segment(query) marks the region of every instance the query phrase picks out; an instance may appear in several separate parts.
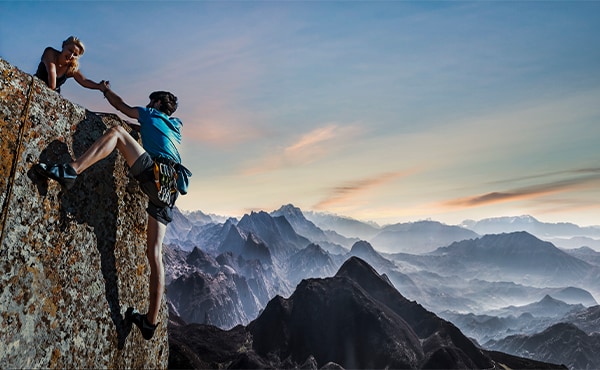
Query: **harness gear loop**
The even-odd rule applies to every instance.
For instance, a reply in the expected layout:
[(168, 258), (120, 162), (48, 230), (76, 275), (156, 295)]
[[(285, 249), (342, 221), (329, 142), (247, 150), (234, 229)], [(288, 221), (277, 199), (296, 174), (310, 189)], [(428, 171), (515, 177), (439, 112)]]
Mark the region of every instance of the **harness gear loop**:
[(5, 236), (5, 229), (9, 205), (12, 194), (13, 185), (15, 180), (17, 167), (21, 150), (24, 131), (26, 124), (28, 114), (35, 82), (35, 77), (31, 75), (31, 82), (25, 107), (20, 118), (21, 124), (17, 141), (17, 145), (9, 177), (7, 192), (4, 203), (2, 207), (2, 211), (1, 218), (2, 216), (0, 239), (0, 248), (2, 247)]

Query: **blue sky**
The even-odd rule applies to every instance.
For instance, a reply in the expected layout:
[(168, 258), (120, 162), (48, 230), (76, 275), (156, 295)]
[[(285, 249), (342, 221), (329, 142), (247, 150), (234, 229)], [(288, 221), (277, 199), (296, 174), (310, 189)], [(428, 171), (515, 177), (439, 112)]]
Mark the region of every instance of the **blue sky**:
[[(235, 216), (254, 210), (270, 211), (290, 202), (304, 210), (326, 211), (383, 224), (430, 219), (453, 224), (469, 219), (529, 214), (543, 221), (600, 225), (600, 204), (600, 1), (150, 1), (0, 1), (0, 56), (26, 72), (33, 73), (45, 46), (58, 47), (70, 34), (80, 37), (88, 48), (80, 61), (82, 73), (94, 80), (110, 79), (113, 89), (132, 105), (145, 105), (151, 90), (170, 90), (181, 99), (176, 115), (184, 121), (182, 157), (194, 174), (189, 194), (178, 199), (180, 209)], [(63, 96), (94, 111), (114, 112), (99, 92), (83, 89), (71, 78), (63, 88)]]

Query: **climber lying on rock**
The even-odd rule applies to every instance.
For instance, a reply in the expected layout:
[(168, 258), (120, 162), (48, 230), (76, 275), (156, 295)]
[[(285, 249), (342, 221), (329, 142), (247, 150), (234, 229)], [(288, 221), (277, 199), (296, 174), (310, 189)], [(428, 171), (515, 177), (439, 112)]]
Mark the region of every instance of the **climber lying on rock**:
[(81, 72), (79, 66), (79, 57), (83, 55), (85, 50), (84, 46), (80, 39), (74, 36), (71, 36), (63, 41), (61, 50), (60, 51), (51, 47), (47, 47), (42, 54), (41, 60), (36, 71), (35, 76), (45, 82), (48, 87), (60, 93), (61, 86), (66, 82), (68, 78), (73, 77), (80, 85), (89, 89), (101, 90), (101, 84), (87, 78)]
[(158, 316), (165, 285), (164, 268), (162, 260), (162, 244), (167, 225), (172, 221), (172, 209), (179, 193), (187, 194), (187, 178), (192, 175), (181, 163), (181, 159), (177, 147), (180, 143), (182, 122), (177, 118), (171, 116), (177, 108), (177, 99), (171, 92), (157, 91), (150, 94), (150, 101), (146, 107), (132, 107), (125, 103), (122, 98), (112, 91), (107, 81), (101, 81), (101, 90), (112, 106), (129, 117), (137, 120), (139, 124), (131, 124), (132, 128), (139, 130), (142, 141), (142, 146), (121, 126), (112, 127), (102, 136), (81, 156), (73, 162), (50, 165), (41, 162), (35, 166), (36, 172), (46, 177), (57, 181), (64, 187), (68, 189), (72, 187), (78, 175), (95, 163), (111, 154), (115, 148), (122, 154), (130, 168), (130, 172), (139, 182), (141, 190), (148, 195), (147, 256), (150, 266), (149, 307), (147, 313), (143, 315), (130, 306), (126, 313), (126, 319), (138, 326), (145, 340), (151, 339), (158, 324)]

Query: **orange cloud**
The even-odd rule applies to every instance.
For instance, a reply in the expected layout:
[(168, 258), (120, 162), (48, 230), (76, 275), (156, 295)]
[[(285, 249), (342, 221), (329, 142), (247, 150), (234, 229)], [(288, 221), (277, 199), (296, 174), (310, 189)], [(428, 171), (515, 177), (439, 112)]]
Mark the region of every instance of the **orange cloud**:
[(285, 167), (298, 166), (312, 163), (326, 156), (331, 152), (336, 150), (346, 143), (357, 134), (358, 130), (355, 126), (340, 126), (336, 124), (329, 124), (329, 125), (315, 129), (301, 136), (298, 140), (274, 153), (262, 159), (260, 164), (244, 171), (244, 175), (252, 175), (275, 170)]
[(409, 174), (409, 172), (392, 172), (388, 173), (384, 173), (376, 176), (355, 181), (348, 183), (345, 185), (334, 188), (331, 195), (314, 206), (313, 208), (317, 210), (328, 209), (333, 206), (346, 202), (358, 194), (390, 182), (398, 178), (403, 177)]
[(258, 139), (267, 135), (266, 131), (261, 127), (249, 123), (241, 120), (239, 121), (225, 117), (213, 119), (208, 118), (190, 125), (184, 125), (184, 140), (187, 142), (207, 144), (219, 147), (232, 147), (238, 144)]

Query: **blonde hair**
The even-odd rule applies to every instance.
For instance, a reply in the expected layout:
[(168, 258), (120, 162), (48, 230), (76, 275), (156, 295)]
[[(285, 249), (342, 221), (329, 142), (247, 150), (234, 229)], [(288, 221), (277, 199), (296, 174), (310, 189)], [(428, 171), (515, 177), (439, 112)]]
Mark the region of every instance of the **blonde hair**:
[[(76, 46), (80, 49), (80, 53), (79, 56), (83, 55), (85, 51), (85, 47), (82, 41), (78, 38), (74, 36), (71, 36), (64, 40), (62, 44), (63, 49), (66, 46), (71, 44)], [(77, 71), (79, 66), (78, 62), (78, 58), (73, 58), (70, 64), (67, 72), (70, 73)]]

